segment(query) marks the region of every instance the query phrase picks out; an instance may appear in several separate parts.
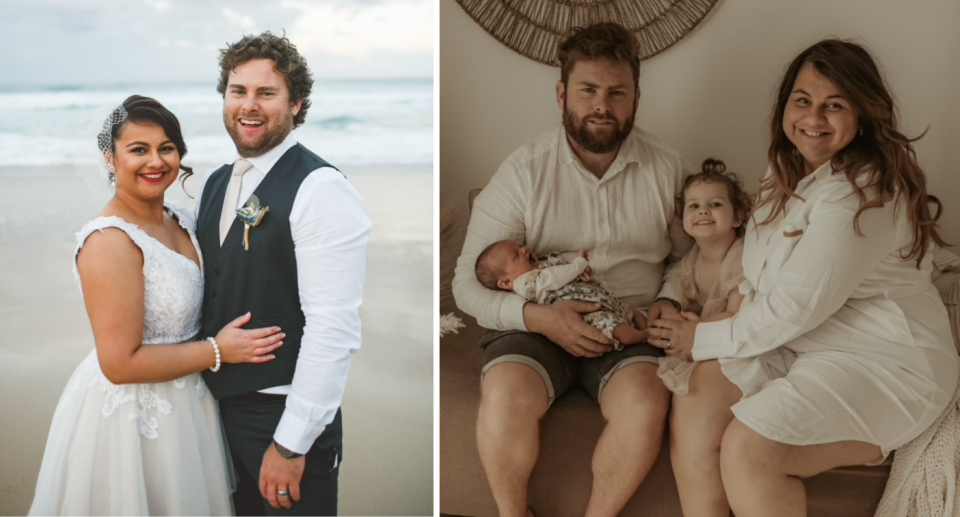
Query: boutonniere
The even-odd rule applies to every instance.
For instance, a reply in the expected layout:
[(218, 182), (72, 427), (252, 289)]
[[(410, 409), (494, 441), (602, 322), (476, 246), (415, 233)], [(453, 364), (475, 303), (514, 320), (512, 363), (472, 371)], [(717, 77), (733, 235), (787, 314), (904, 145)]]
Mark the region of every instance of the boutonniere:
[(243, 243), (245, 251), (249, 251), (249, 234), (250, 228), (258, 226), (268, 211), (269, 213), (269, 207), (263, 206), (261, 208), (259, 199), (256, 195), (252, 195), (244, 205), (244, 206), (236, 211), (237, 216), (245, 223)]

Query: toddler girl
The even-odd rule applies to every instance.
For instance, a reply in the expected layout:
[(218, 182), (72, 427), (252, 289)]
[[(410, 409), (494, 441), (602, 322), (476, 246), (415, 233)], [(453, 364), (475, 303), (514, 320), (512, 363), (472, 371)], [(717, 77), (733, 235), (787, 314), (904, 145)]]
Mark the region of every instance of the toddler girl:
[[(688, 320), (713, 321), (730, 317), (737, 312), (744, 297), (738, 292), (738, 286), (744, 279), (741, 259), (743, 248), (742, 236), (752, 202), (750, 196), (744, 191), (741, 179), (735, 173), (725, 173), (725, 164), (720, 160), (707, 159), (703, 163), (701, 172), (687, 178), (676, 203), (677, 216), (682, 218), (684, 230), (697, 242), (692, 249), (678, 262), (668, 268), (665, 283), (669, 282), (680, 295), (680, 302), (686, 310), (681, 315)], [(696, 364), (680, 357), (661, 357), (658, 374), (668, 389), (677, 394), (686, 394), (691, 373)]]

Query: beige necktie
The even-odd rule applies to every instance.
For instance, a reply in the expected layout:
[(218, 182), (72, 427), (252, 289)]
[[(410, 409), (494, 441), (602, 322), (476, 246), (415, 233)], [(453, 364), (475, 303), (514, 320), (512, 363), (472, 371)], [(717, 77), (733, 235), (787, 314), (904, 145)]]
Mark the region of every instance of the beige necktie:
[(233, 164), (232, 175), (227, 188), (220, 219), (220, 244), (222, 246), (228, 232), (236, 217), (236, 210), (241, 187), (242, 175), (252, 167), (252, 164), (246, 160), (240, 159)]

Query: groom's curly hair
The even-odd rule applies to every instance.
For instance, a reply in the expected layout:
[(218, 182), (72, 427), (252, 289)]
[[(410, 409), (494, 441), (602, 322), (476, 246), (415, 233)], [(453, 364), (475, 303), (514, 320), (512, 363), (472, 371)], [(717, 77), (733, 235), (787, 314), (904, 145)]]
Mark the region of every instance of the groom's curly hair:
[(258, 35), (249, 35), (221, 50), (219, 59), (220, 75), (217, 91), (224, 97), (226, 92), (230, 73), (237, 67), (249, 61), (259, 59), (268, 59), (273, 61), (276, 72), (284, 77), (290, 96), (290, 103), (294, 104), (302, 100), (301, 108), (294, 118), (294, 128), (298, 127), (305, 122), (306, 114), (311, 104), (309, 99), (313, 83), (312, 74), (305, 60), (285, 35), (277, 36), (268, 31)]

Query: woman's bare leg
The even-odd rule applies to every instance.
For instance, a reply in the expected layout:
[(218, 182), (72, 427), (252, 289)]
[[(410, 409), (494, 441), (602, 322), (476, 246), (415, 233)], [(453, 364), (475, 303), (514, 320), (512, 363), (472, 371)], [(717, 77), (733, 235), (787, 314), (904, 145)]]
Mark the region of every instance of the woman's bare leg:
[(801, 479), (842, 466), (860, 465), (878, 460), (883, 456), (879, 446), (859, 441), (845, 441), (826, 444), (801, 446), (784, 444), (764, 437), (735, 418), (724, 433), (721, 448), (721, 468), (724, 486), (732, 508), (738, 517), (747, 517), (775, 515), (785, 517), (802, 517), (808, 515), (805, 489)]

